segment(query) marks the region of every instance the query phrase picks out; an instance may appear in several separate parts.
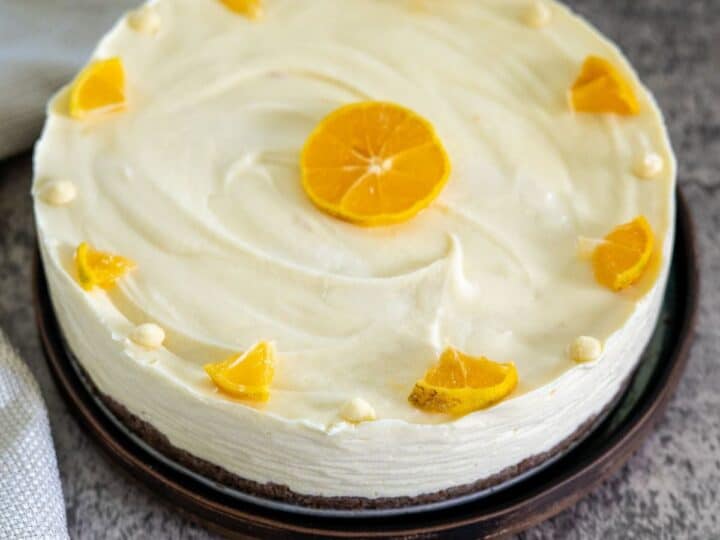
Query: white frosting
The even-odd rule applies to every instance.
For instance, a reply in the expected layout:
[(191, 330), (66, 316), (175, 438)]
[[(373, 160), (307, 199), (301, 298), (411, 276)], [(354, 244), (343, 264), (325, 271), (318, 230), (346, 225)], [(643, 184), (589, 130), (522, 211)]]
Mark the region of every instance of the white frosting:
[(532, 27), (536, 28), (540, 28), (549, 24), (552, 18), (552, 12), (544, 0), (530, 0), (525, 17), (526, 23)]
[[(122, 21), (101, 43), (94, 57), (122, 56), (127, 74), (129, 101), (126, 111), (79, 123), (63, 114), (65, 91), (51, 103), (45, 130), (36, 152), (36, 179), (74, 178), (82, 196), (69, 208), (36, 205), (38, 232), (54, 305), (71, 346), (98, 387), (163, 432), (173, 444), (253, 481), (283, 483), (301, 494), (399, 496), (431, 492), (483, 478), (555, 446), (606, 405), (630, 373), (652, 329), (662, 295), (673, 231), (675, 163), (659, 111), (618, 50), (560, 5), (552, 2), (553, 24), (539, 32), (524, 24), (527, 0), (445, 0), (418, 7), (416, 0), (267, 0), (265, 17), (257, 22), (231, 13), (216, 0), (158, 0), (152, 4), (163, 25), (155, 40), (145, 39)], [(366, 99), (391, 100), (411, 108), (432, 121), (450, 155), (454, 172), (439, 199), (415, 219), (397, 226), (365, 230), (318, 212), (301, 191), (297, 159), (304, 141), (320, 119), (343, 104)], [(415, 410), (406, 400), (410, 390), (446, 345), (517, 365), (521, 384), (511, 397), (495, 407), (456, 420)], [(662, 265), (637, 290), (617, 295), (597, 285), (588, 263), (577, 256), (577, 237), (597, 238), (641, 213), (648, 217), (663, 251)], [(567, 109), (565, 94), (588, 53), (609, 57), (638, 86), (642, 114), (631, 118), (574, 114)], [(234, 401), (216, 390), (201, 367), (264, 339), (278, 343), (278, 365), (269, 403), (255, 406)], [(132, 258), (139, 266), (110, 293), (83, 291), (73, 279), (72, 251), (80, 241)], [(153, 319), (166, 330), (165, 348), (149, 352), (125, 339), (137, 323)], [(592, 335), (606, 343), (599, 361), (577, 367), (566, 355), (567, 348), (578, 335)], [(667, 165), (653, 183), (636, 181), (632, 164), (641, 146), (655, 148)], [(379, 420), (356, 425), (337, 423), (338, 411), (357, 395), (371, 403)]]
[(579, 236), (576, 241), (577, 253), (578, 257), (585, 261), (589, 261), (591, 260), (596, 248), (602, 244), (604, 238), (590, 238), (582, 236)]

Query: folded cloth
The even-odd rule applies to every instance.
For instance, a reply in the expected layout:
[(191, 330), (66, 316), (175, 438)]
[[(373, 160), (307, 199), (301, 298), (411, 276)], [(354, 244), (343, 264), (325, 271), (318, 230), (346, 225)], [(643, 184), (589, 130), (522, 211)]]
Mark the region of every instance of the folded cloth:
[(37, 137), (42, 126), (45, 105), (49, 97), (60, 87), (69, 80), (90, 54), (94, 45), (120, 14), (138, 4), (139, 0), (0, 0), (0, 159), (29, 148)]
[(37, 384), (27, 367), (14, 352), (2, 331), (0, 331), (0, 538), (15, 539), (54, 539), (67, 538), (66, 515), (49, 425), (47, 411)]

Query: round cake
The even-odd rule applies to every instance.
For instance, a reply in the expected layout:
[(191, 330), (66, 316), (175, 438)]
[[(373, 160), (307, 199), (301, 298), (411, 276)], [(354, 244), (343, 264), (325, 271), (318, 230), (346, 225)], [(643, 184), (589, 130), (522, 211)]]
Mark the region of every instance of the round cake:
[(35, 153), (34, 198), (39, 243), (53, 305), (68, 347), (102, 399), (132, 429), (161, 452), (211, 478), (260, 495), (318, 506), (380, 507), (438, 500), (502, 482), (555, 456), (579, 439), (616, 399), (636, 367), (658, 318), (672, 253), (676, 164), (660, 110), (619, 50), (565, 6), (549, 0), (155, 0), (124, 16), (100, 43), (85, 69), (50, 101), (44, 131)]

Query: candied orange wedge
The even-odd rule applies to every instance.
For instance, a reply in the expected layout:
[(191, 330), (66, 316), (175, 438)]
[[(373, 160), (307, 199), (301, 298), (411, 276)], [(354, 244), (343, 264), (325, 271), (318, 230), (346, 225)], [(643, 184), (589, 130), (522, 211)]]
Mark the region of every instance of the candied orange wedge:
[(572, 107), (575, 111), (587, 113), (611, 113), (628, 116), (639, 114), (640, 105), (630, 82), (625, 79), (617, 68), (606, 59), (595, 56), (589, 56), (585, 61), (582, 67), (581, 72), (570, 91), (570, 99)]
[(648, 267), (654, 250), (655, 240), (653, 232), (646, 218), (641, 216), (632, 221), (615, 228), (595, 249), (592, 256), (592, 263), (596, 279), (600, 284), (614, 291), (620, 291), (636, 283), (643, 275)]
[(69, 112), (71, 117), (81, 119), (92, 113), (107, 112), (122, 109), (125, 105), (125, 75), (122, 60), (118, 57), (96, 61), (87, 66), (77, 77), (71, 88), (69, 102)]
[(459, 416), (491, 406), (508, 396), (516, 387), (518, 380), (517, 370), (514, 363), (498, 363), (482, 357), (472, 357), (450, 347), (443, 352), (438, 363), (427, 371), (423, 379), (417, 382), (409, 397), (409, 401), (416, 407), (428, 412), (443, 413)]
[(274, 376), (275, 366), (275, 348), (271, 343), (260, 342), (242, 354), (233, 356), (221, 362), (205, 365), (204, 369), (218, 388), (230, 395), (237, 398), (253, 401), (263, 402), (268, 400), (270, 395), (269, 388)]
[(124, 257), (95, 250), (87, 242), (83, 242), (77, 248), (75, 254), (75, 260), (79, 284), (86, 290), (89, 291), (97, 287), (108, 289), (112, 287), (120, 277), (136, 267), (135, 263)]
[(227, 8), (236, 13), (243, 15), (252, 20), (259, 19), (262, 15), (262, 0), (220, 0)]
[(412, 111), (396, 104), (372, 101), (352, 104), (340, 108), (321, 121), (307, 140), (301, 155), (302, 185), (307, 195), (316, 206), (331, 215), (361, 226), (374, 226), (398, 223), (408, 220), (430, 204), (439, 194), (447, 182), (451, 168), (448, 156), (432, 125)]

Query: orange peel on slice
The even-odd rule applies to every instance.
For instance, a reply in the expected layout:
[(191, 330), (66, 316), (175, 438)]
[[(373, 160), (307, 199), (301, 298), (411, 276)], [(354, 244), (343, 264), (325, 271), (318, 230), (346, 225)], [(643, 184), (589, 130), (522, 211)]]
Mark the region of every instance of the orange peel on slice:
[(655, 237), (650, 225), (644, 216), (640, 216), (630, 222), (619, 226), (609, 233), (595, 249), (592, 256), (592, 263), (596, 280), (602, 285), (614, 291), (620, 291), (634, 284), (641, 279), (650, 263), (655, 244)]
[(574, 111), (586, 113), (611, 113), (628, 116), (637, 115), (641, 107), (632, 86), (612, 63), (602, 57), (590, 56), (584, 62), (580, 74), (572, 86), (570, 93), (570, 102)]
[(270, 395), (270, 385), (274, 377), (275, 369), (275, 349), (272, 343), (264, 342), (259, 342), (244, 353), (232, 356), (224, 361), (205, 365), (204, 370), (219, 389), (233, 397), (251, 401), (264, 402), (268, 400)]
[(370, 101), (345, 105), (324, 118), (310, 135), (302, 152), (300, 164), (303, 190), (318, 208), (333, 216), (361, 226), (376, 226), (405, 222), (428, 206), (439, 194), (447, 182), (451, 168), (448, 156), (432, 125), (426, 120), (407, 108), (392, 103)]
[(90, 291), (97, 287), (108, 289), (115, 285), (116, 281), (125, 274), (136, 267), (134, 262), (124, 257), (95, 250), (86, 242), (82, 242), (77, 248), (75, 254), (76, 269), (79, 283), (86, 291)]
[(82, 70), (72, 85), (69, 101), (69, 113), (72, 118), (81, 119), (93, 113), (110, 112), (124, 108), (126, 102), (125, 87), (125, 74), (122, 61), (118, 56), (105, 60), (94, 61)]
[(471, 357), (449, 346), (441, 355), (438, 363), (427, 371), (423, 379), (416, 383), (409, 397), (410, 404), (426, 412), (443, 413), (459, 416), (496, 404), (510, 394), (515, 388), (518, 382), (518, 373), (514, 363), (498, 363), (483, 357)]

